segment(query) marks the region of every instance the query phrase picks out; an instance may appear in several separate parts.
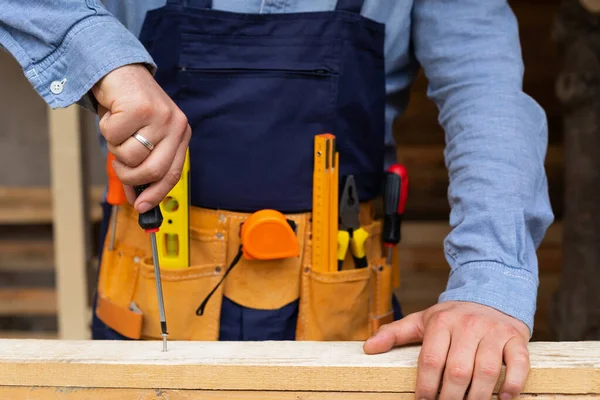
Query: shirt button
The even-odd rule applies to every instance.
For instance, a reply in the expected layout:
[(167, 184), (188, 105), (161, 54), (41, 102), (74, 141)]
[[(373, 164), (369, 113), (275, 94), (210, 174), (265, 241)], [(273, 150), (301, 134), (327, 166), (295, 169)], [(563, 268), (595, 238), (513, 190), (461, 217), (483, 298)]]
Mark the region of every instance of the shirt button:
[(66, 79), (61, 80), (63, 81), (53, 81), (50, 86), (50, 89), (53, 94), (61, 94), (64, 88), (64, 84), (66, 81)]

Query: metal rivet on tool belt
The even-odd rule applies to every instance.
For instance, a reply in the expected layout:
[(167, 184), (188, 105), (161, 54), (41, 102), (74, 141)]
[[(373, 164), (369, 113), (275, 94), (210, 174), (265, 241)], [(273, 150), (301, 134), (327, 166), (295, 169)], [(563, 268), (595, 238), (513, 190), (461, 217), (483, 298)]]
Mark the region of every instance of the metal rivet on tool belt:
[(220, 213), (219, 220), (221, 222), (225, 222), (226, 218), (225, 215), (221, 214)]
[(221, 268), (220, 266), (216, 266), (215, 268), (215, 272), (219, 273), (221, 272)]
[(140, 258), (137, 256), (136, 255), (133, 259), (134, 263), (138, 263), (140, 262)]
[(217, 239), (223, 239), (224, 235), (221, 233), (217, 233), (216, 235)]

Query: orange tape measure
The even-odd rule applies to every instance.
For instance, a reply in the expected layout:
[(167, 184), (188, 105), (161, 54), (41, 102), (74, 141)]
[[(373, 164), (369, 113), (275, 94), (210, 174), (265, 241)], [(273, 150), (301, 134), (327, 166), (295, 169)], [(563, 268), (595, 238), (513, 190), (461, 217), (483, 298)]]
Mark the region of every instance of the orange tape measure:
[(254, 212), (243, 224), (241, 230), (241, 239), (243, 255), (246, 259), (253, 260), (269, 260), (300, 256), (299, 245), (295, 231), (295, 224), (287, 220), (281, 212), (274, 210), (267, 209)]

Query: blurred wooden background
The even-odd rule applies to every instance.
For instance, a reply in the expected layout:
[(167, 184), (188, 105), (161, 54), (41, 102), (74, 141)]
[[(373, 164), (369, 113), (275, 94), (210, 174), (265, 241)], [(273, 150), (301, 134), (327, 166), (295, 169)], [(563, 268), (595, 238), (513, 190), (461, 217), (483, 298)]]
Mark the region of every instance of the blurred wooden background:
[[(0, 166), (4, 171), (0, 177), (0, 337), (54, 337), (57, 327), (56, 318), (57, 308), (52, 241), (52, 211), (45, 104), (34, 93), (13, 60), (0, 52), (0, 70), (6, 83), (0, 95)], [(396, 126), (400, 161), (406, 164), (411, 175), (411, 187), (402, 242), (402, 286), (399, 292), (405, 313), (421, 310), (435, 303), (447, 280), (448, 269), (442, 250), (442, 241), (448, 230), (447, 174), (443, 157), (444, 134), (437, 122), (437, 111), (434, 104), (426, 98), (426, 79), (421, 75), (415, 85), (407, 113), (398, 120)], [(551, 228), (539, 251), (541, 282), (534, 340), (552, 340), (548, 319), (549, 301), (558, 284), (561, 261), (561, 222), (563, 206), (563, 148), (561, 115), (554, 88), (559, 63), (552, 32), (558, 1), (514, 0), (510, 2), (519, 20), (525, 68), (525, 90), (543, 106), (549, 118), (550, 146), (546, 163), (552, 202), (557, 221)], [(91, 197), (93, 225), (89, 229), (97, 233), (99, 216), (98, 200), (105, 180), (103, 173), (104, 165), (96, 142), (93, 118), (87, 115), (82, 125), (85, 133), (84, 154), (90, 169), (86, 172), (94, 189)], [(93, 292), (94, 260), (89, 260), (88, 270), (89, 290)], [(96, 249), (93, 237), (90, 246)]]

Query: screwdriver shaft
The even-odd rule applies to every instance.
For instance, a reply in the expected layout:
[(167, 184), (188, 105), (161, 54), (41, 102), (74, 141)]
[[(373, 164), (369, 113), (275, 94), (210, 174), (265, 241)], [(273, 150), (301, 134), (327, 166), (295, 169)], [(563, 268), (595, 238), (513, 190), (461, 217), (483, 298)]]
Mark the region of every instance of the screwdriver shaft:
[(158, 251), (156, 237), (155, 233), (151, 232), (150, 234), (154, 267), (156, 286), (158, 301), (160, 317), (162, 335), (163, 339), (163, 351), (167, 351), (167, 329), (162, 288), (158, 255)]
[(116, 228), (117, 218), (118, 207), (117, 204), (112, 206), (111, 221), (111, 233), (109, 246), (109, 250), (113, 252), (114, 246), (116, 232)]

